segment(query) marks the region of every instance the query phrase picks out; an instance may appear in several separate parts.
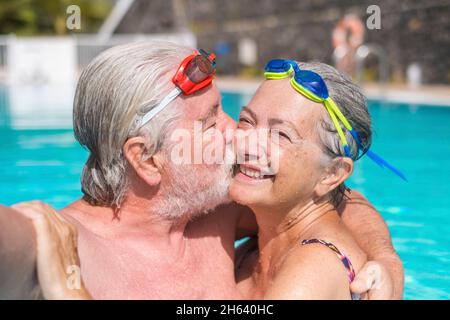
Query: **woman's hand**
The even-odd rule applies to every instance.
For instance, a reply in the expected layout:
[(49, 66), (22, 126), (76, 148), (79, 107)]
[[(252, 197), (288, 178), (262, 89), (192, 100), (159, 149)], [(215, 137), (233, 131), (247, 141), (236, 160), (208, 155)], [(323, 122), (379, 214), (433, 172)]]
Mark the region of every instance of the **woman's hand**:
[(50, 206), (38, 201), (34, 201), (16, 204), (12, 206), (13, 208), (32, 220), (36, 232), (37, 252), (37, 269), (39, 284), (45, 299), (91, 299), (91, 296), (85, 288), (81, 277), (79, 260), (77, 248), (77, 232), (76, 227), (69, 223), (57, 212)]
[(395, 298), (394, 295), (393, 281), (387, 269), (381, 263), (374, 261), (368, 261), (358, 273), (350, 286), (352, 293), (356, 293), (361, 295), (362, 299), (377, 300), (390, 300)]

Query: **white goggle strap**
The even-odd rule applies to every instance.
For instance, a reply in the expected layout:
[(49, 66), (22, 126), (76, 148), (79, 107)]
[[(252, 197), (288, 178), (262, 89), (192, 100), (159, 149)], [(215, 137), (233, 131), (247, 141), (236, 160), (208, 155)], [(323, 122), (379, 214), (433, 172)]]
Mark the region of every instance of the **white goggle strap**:
[(159, 113), (161, 111), (176, 98), (182, 93), (181, 89), (177, 87), (175, 87), (157, 106), (153, 108), (141, 118), (138, 128), (140, 128), (143, 126)]

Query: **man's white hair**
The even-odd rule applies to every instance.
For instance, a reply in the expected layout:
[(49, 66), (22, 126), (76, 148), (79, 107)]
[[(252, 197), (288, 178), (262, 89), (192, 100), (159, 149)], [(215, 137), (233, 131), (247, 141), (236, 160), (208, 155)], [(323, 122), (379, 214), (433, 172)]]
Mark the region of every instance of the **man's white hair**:
[[(125, 196), (128, 184), (127, 163), (122, 152), (123, 145), (130, 136), (136, 117), (144, 113), (156, 105), (174, 87), (170, 80), (181, 60), (194, 49), (168, 42), (152, 42), (141, 42), (118, 46), (105, 51), (98, 56), (83, 70), (78, 83), (75, 96), (73, 110), (74, 132), (77, 139), (90, 153), (81, 177), (82, 191), (92, 204), (119, 207)], [(163, 137), (173, 121), (180, 116), (178, 108), (170, 107), (164, 110), (135, 134), (147, 136), (149, 143), (147, 156), (151, 156), (160, 149), (164, 141)], [(146, 110), (141, 110), (145, 102)]]

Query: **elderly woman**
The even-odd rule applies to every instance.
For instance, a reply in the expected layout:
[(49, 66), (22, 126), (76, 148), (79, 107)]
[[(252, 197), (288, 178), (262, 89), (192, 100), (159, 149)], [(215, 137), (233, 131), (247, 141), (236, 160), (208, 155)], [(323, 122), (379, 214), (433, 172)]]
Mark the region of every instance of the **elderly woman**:
[(250, 298), (283, 299), (352, 299), (349, 286), (366, 260), (365, 255), (339, 217), (337, 209), (346, 189), (344, 182), (353, 172), (353, 162), (366, 153), (379, 164), (387, 167), (402, 178), (406, 179), (399, 171), (368, 149), (371, 143), (371, 122), (365, 98), (359, 89), (346, 77), (330, 66), (320, 63), (297, 63), (291, 60), (272, 60), (267, 64), (265, 75), (267, 80), (262, 84), (248, 106), (243, 109), (239, 118), (238, 131), (251, 132), (262, 129), (270, 136), (266, 145), (258, 143), (256, 148), (239, 148), (238, 159), (244, 160), (238, 167), (230, 188), (230, 195), (237, 202), (251, 208), (255, 214), (259, 229), (258, 238), (259, 255), (249, 255), (241, 262), (238, 281), (240, 289)]
[[(259, 228), (258, 240), (259, 254), (247, 256), (240, 264), (239, 286), (250, 298), (287, 299), (347, 299), (351, 298), (349, 286), (355, 274), (366, 261), (366, 257), (342, 222), (336, 209), (346, 190), (344, 182), (352, 173), (353, 163), (359, 156), (359, 144), (367, 150), (371, 142), (371, 122), (364, 95), (349, 79), (330, 66), (320, 63), (303, 63), (298, 66), (295, 62), (286, 60), (272, 60), (266, 68), (266, 80), (260, 87), (248, 106), (244, 107), (239, 117), (238, 130), (249, 131), (264, 129), (273, 137), (266, 149), (260, 145), (258, 150), (246, 148), (240, 150), (239, 158), (245, 159), (238, 167), (230, 188), (230, 195), (236, 202), (250, 207), (255, 214)], [(344, 134), (338, 118), (352, 124), (353, 132), (348, 131)], [(265, 163), (277, 168), (276, 172), (271, 171), (257, 163)], [(356, 132), (359, 142), (351, 136)]]

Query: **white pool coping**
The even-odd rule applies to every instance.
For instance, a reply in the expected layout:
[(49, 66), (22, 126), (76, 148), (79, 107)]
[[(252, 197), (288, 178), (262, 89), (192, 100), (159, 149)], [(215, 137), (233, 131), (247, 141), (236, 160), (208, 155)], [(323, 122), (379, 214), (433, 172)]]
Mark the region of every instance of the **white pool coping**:
[[(377, 100), (386, 100), (390, 102), (413, 104), (418, 104), (426, 106), (433, 106), (450, 107), (450, 85), (427, 85), (416, 87), (409, 87), (405, 85), (393, 85), (381, 86), (377, 84), (368, 84), (363, 86), (364, 93), (368, 99)], [(217, 77), (215, 81), (219, 88), (224, 91), (239, 92), (249, 95), (253, 95), (263, 79), (254, 78), (224, 77)], [(5, 84), (5, 73), (0, 71), (0, 84)]]
[[(446, 85), (427, 85), (415, 87), (409, 87), (405, 85), (388, 85), (368, 84), (363, 86), (363, 91), (367, 98), (373, 100), (386, 100), (390, 102), (400, 103), (415, 104), (427, 106), (435, 106), (450, 107), (450, 86)], [(220, 90), (235, 92), (240, 92), (251, 95), (254, 94), (262, 80), (257, 78), (245, 79), (234, 77), (217, 77), (216, 82)]]

